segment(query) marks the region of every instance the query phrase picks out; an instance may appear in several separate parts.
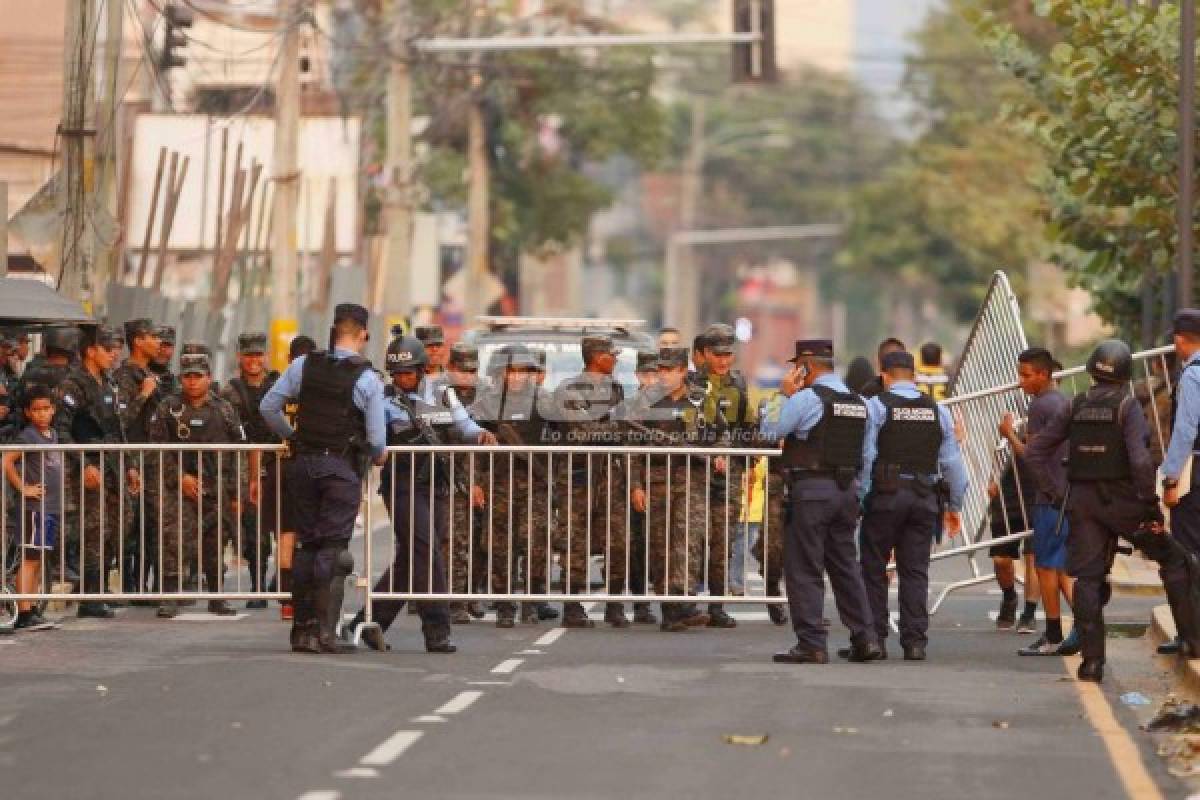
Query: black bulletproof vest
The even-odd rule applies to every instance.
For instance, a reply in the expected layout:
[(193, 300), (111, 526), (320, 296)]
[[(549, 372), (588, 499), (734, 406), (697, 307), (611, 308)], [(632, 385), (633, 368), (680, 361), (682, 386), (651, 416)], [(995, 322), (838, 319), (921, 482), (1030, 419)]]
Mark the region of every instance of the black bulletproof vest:
[[(1183, 378), (1189, 369), (1200, 368), (1200, 364), (1193, 363), (1185, 366), (1175, 383), (1172, 389), (1171, 398), (1171, 409), (1172, 429), (1174, 429), (1177, 418), (1178, 410), (1178, 395)], [(1192, 444), (1192, 452), (1200, 451), (1200, 431), (1198, 431), (1196, 440)]]
[(300, 450), (328, 450), (338, 452), (348, 452), (355, 448), (363, 452), (367, 448), (365, 416), (353, 403), (354, 388), (361, 375), (370, 367), (369, 362), (359, 357), (337, 358), (325, 351), (316, 351), (306, 356), (302, 371), (302, 380), (298, 400), (300, 406), (297, 416), (296, 437)]
[(877, 396), (886, 409), (886, 417), (878, 436), (877, 447), (877, 467), (898, 467), (900, 473), (927, 476), (938, 472), (938, 456), (943, 438), (936, 402), (924, 394), (910, 399), (889, 391)]
[(1072, 403), (1072, 416), (1069, 431), (1069, 446), (1068, 477), (1070, 481), (1117, 481), (1129, 479), (1131, 472), (1122, 426), (1121, 407), (1129, 397), (1124, 391), (1100, 392), (1090, 391), (1076, 396)]
[[(454, 426), (452, 412), (448, 407), (432, 405), (411, 395), (401, 396), (398, 390), (388, 401), (405, 410), (410, 415), (415, 414), (420, 423), (408, 417), (396, 418), (389, 422), (387, 433), (388, 446), (425, 445), (450, 444)], [(398, 488), (404, 489), (412, 472), (416, 485), (428, 485), (432, 472), (432, 462), (430, 453), (397, 453), (390, 456), (391, 462), (383, 468), (382, 483), (384, 490), (389, 492), (393, 471), (397, 477)], [(450, 469), (448, 458), (441, 458), (437, 463), (437, 481), (440, 486), (447, 485)]]
[(812, 390), (823, 402), (823, 414), (821, 420), (810, 430), (806, 439), (801, 439), (789, 434), (784, 443), (782, 460), (785, 467), (815, 470), (832, 470), (859, 469), (862, 465), (862, 451), (867, 419), (867, 407), (859, 396), (851, 392), (840, 392), (825, 386), (813, 386)]
[(73, 383), (84, 392), (84, 396), (72, 398), (79, 405), (73, 418), (71, 435), (74, 443), (122, 443), (125, 439), (118, 413), (118, 392), (106, 375), (98, 383), (84, 367), (77, 367), (72, 371)]
[[(198, 408), (188, 403), (179, 395), (166, 400), (166, 419), (164, 420), (169, 442), (185, 448), (191, 445), (230, 443), (234, 438), (214, 400), (210, 398), (206, 403)], [(202, 456), (204, 480), (206, 491), (215, 487), (218, 476), (218, 453), (212, 452), (200, 453), (184, 449), (178, 457), (174, 453), (168, 454), (167, 459), (181, 458), (183, 471), (187, 473), (199, 474), (198, 458)]]
[[(501, 387), (494, 392), (499, 396), (489, 396), (485, 405), (488, 413), (495, 409), (497, 413), (487, 415), (495, 418), (479, 420), (479, 424), (494, 433), (501, 434), (501, 427), (514, 433), (520, 444), (533, 446), (553, 444), (552, 435), (553, 424), (540, 414), (540, 405), (549, 401), (541, 389), (517, 393), (508, 391)], [(501, 435), (502, 444), (517, 444), (517, 442), (505, 441), (506, 436)]]
[(229, 384), (238, 398), (241, 406), (240, 416), (246, 431), (248, 441), (255, 443), (277, 443), (280, 439), (268, 426), (259, 409), (261, 401), (278, 379), (278, 373), (270, 372), (259, 387), (250, 386), (240, 376), (231, 379)]

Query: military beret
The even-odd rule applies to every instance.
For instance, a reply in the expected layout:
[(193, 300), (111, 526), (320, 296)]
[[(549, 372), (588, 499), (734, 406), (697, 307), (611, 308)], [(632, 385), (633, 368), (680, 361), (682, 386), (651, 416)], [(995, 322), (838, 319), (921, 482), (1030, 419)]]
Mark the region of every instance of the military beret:
[(1177, 334), (1200, 334), (1200, 309), (1187, 308), (1179, 310), (1175, 316), (1173, 324), (1173, 332)]
[(207, 356), (211, 355), (211, 350), (204, 342), (190, 341), (183, 344), (180, 352), (181, 356), (188, 355), (194, 355), (199, 354)]
[(428, 326), (418, 326), (414, 328), (414, 336), (424, 344), (445, 344), (445, 338), (442, 326), (438, 325), (432, 325)]
[(458, 342), (451, 349), (449, 359), (450, 363), (464, 371), (473, 371), (478, 369), (479, 363), (479, 357), (478, 350), (475, 346), (462, 342)]
[(240, 354), (264, 354), (267, 350), (267, 335), (264, 333), (243, 333), (238, 336), (238, 350)]
[(189, 353), (180, 356), (180, 375), (197, 374), (211, 374), (211, 370), (209, 358), (207, 354), (199, 353)]
[(139, 335), (145, 334), (156, 335), (156, 328), (152, 320), (146, 318), (130, 319), (124, 323), (124, 334), (127, 339), (131, 339)]
[(912, 354), (906, 351), (894, 351), (884, 355), (881, 361), (881, 365), (884, 371), (895, 369), (915, 370), (915, 360)]
[(611, 336), (606, 334), (587, 334), (582, 337), (581, 344), (581, 351), (585, 356), (590, 353), (616, 353), (616, 348)]
[(660, 368), (670, 368), (687, 367), (689, 362), (689, 352), (687, 348), (664, 348), (659, 351), (658, 356), (658, 361)]
[(353, 321), (366, 328), (369, 320), (369, 313), (366, 308), (360, 305), (352, 303), (344, 303), (336, 305), (334, 313), (334, 324), (348, 320)]
[(176, 342), (176, 331), (175, 327), (168, 325), (161, 325), (157, 327), (156, 332), (158, 337), (162, 343), (171, 345), (173, 346)]
[(829, 339), (810, 339), (795, 341), (795, 355), (789, 362), (795, 362), (803, 358), (814, 358), (832, 359), (834, 355), (833, 341)]

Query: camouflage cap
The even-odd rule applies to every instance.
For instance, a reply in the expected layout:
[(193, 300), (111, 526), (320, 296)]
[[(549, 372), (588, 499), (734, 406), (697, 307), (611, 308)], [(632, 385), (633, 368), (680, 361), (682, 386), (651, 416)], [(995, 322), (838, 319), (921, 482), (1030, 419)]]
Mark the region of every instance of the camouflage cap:
[(428, 345), (432, 344), (436, 345), (445, 343), (444, 329), (439, 325), (430, 325), (428, 326), (418, 326), (414, 328), (413, 335), (424, 344)]
[(211, 370), (209, 358), (207, 354), (199, 353), (188, 353), (180, 356), (180, 375), (197, 374), (211, 374)]
[(479, 355), (477, 347), (463, 342), (458, 342), (450, 349), (449, 363), (458, 369), (465, 372), (477, 371), (479, 364)]
[(104, 347), (120, 347), (124, 342), (121, 332), (113, 326), (102, 325), (97, 328), (94, 337), (95, 344)]
[(640, 350), (637, 352), (636, 371), (643, 372), (656, 371), (659, 366), (659, 352), (652, 350)]
[(180, 353), (182, 355), (192, 355), (199, 354), (207, 356), (211, 356), (211, 350), (208, 345), (202, 342), (192, 341), (183, 343)]
[(240, 333), (237, 341), (239, 354), (264, 354), (267, 350), (267, 334), (259, 332)]
[(708, 326), (702, 334), (706, 348), (716, 354), (733, 354), (736, 341), (735, 333), (732, 327), (723, 323), (715, 323)]
[(156, 335), (157, 330), (152, 320), (147, 318), (130, 319), (124, 323), (124, 333), (126, 339), (132, 339), (137, 336), (145, 334)]
[(689, 361), (689, 351), (687, 348), (680, 347), (676, 348), (664, 348), (659, 351), (658, 356), (658, 361), (660, 368), (676, 368), (680, 367), (687, 368)]
[(589, 354), (598, 353), (608, 353), (615, 354), (617, 349), (611, 335), (605, 334), (588, 334), (582, 337), (581, 344), (582, 355), (586, 359)]
[(168, 325), (159, 325), (156, 330), (157, 335), (161, 343), (174, 346), (176, 342), (176, 327)]

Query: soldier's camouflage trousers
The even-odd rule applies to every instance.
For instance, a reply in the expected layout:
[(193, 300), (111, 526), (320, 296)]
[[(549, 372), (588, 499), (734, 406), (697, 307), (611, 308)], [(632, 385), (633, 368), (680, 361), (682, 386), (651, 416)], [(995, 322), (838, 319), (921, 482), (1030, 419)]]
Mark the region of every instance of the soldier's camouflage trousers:
[[(207, 577), (207, 591), (220, 591), (223, 568), (223, 539), (233, 529), (234, 518), (220, 508), (216, 495), (203, 494), (198, 501), (179, 496), (178, 492), (167, 491), (162, 504), (162, 547), (160, 556), (163, 566), (162, 590), (166, 592), (186, 591), (192, 586), (199, 587), (199, 572)], [(186, 588), (183, 580), (184, 575), (191, 575), (191, 580)]]
[[(651, 476), (647, 489), (647, 504), (645, 516), (647, 547), (646, 559), (650, 581), (656, 593), (687, 594), (689, 587), (689, 575), (697, 574), (698, 564), (703, 558), (703, 536), (707, 517), (704, 503), (693, 496), (689, 503), (687, 470), (679, 469), (672, 472), (669, 489), (665, 474)], [(703, 486), (702, 478), (692, 477), (692, 486)]]
[[(629, 500), (627, 496), (624, 463), (620, 458), (591, 457), (591, 469), (577, 474), (571, 484), (556, 493), (560, 520), (567, 520), (569, 524), (555, 526), (554, 550), (564, 554), (567, 565), (567, 581), (564, 588), (567, 593), (582, 593), (588, 590), (588, 555), (603, 555), (605, 566), (604, 582), (610, 594), (623, 592), (626, 587)], [(584, 459), (576, 456), (573, 466), (579, 468)]]
[[(764, 523), (758, 539), (753, 543), (752, 554), (759, 565), (759, 574), (763, 576), (766, 582), (766, 592), (768, 596), (780, 596), (783, 571), (783, 545), (785, 530), (784, 510), (785, 506), (785, 484), (782, 475), (769, 474), (767, 479), (768, 483)], [(765, 551), (766, 561), (764, 565), (764, 539), (766, 543)]]
[(456, 593), (464, 593), (484, 585), (486, 568), (481, 543), (480, 534), (485, 522), (487, 507), (472, 509), (469, 493), (454, 489), (445, 506), (450, 516), (446, 526), (446, 536), (441, 538), (439, 544), (443, 562), (447, 566), (449, 591)]
[(553, 547), (554, 535), (550, 525), (550, 501), (547, 484), (535, 479), (532, 483), (525, 477), (514, 477), (511, 483), (497, 481), (494, 485), (494, 493), (482, 534), (486, 554), (485, 569), (490, 571), (492, 591), (499, 593), (545, 592), (548, 586), (549, 547)]
[[(727, 485), (731, 487), (727, 493), (725, 486), (711, 487), (708, 493), (708, 529), (701, 528), (700, 535), (705, 558), (701, 558), (693, 571), (693, 583), (706, 582), (710, 594), (723, 595), (728, 593), (727, 578), (727, 568), (730, 557), (728, 542), (730, 532), (738, 522), (740, 506), (739, 492), (732, 488), (740, 485), (740, 475), (732, 474), (727, 477)], [(705, 493), (693, 490), (693, 494), (702, 499)]]
[(81, 492), (78, 481), (67, 480), (65, 487), (65, 517), (63, 521), (65, 560), (76, 568), (80, 576), (82, 592), (104, 592), (103, 578), (109, 565), (121, 558), (120, 550), (128, 533), (137, 498), (125, 493), (110, 476), (106, 475), (105, 485), (95, 490), (86, 489)]

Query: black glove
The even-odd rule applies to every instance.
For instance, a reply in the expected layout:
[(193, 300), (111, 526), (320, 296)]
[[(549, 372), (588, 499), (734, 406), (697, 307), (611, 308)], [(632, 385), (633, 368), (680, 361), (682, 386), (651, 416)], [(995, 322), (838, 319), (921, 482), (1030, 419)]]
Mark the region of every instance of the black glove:
[(1143, 522), (1143, 526), (1163, 525), (1165, 521), (1160, 502), (1158, 497), (1155, 496), (1144, 501), (1145, 503)]

